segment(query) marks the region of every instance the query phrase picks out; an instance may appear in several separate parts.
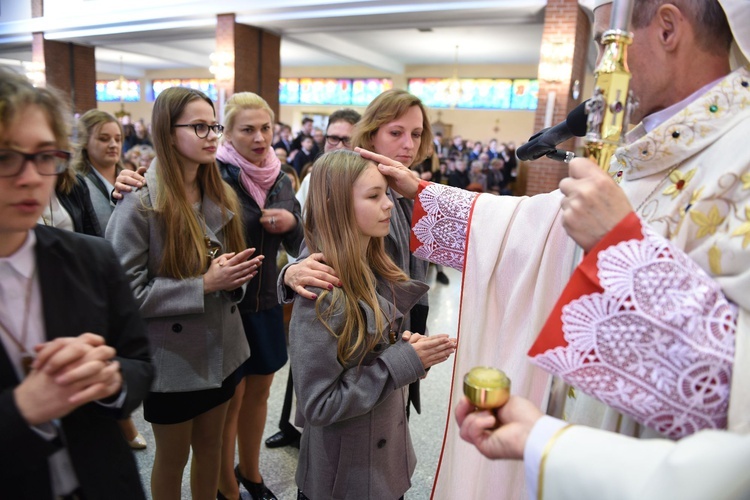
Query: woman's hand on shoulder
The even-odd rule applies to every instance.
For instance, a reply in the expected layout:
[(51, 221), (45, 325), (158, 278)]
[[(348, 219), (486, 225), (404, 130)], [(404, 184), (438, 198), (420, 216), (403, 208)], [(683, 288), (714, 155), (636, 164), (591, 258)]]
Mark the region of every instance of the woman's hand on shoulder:
[(409, 342), (415, 350), (426, 370), (432, 366), (445, 361), (455, 352), (456, 346), (456, 338), (451, 338), (446, 334), (441, 334), (429, 336), (425, 336), (420, 334), (407, 331), (402, 334), (402, 339)]
[(146, 184), (146, 180), (143, 175), (147, 171), (146, 167), (140, 167), (135, 171), (124, 169), (117, 176), (112, 194), (112, 198), (119, 200), (123, 198), (123, 193), (131, 192), (133, 188), (140, 188)]
[(292, 212), (285, 209), (275, 209), (272, 208), (263, 210), (260, 220), (261, 224), (266, 231), (273, 234), (283, 234), (295, 229), (298, 223), (297, 219)]
[(324, 289), (333, 290), (334, 286), (340, 287), (342, 285), (334, 269), (325, 264), (325, 256), (321, 253), (315, 253), (293, 265), (287, 267), (284, 276), (284, 284), (302, 297), (312, 300), (316, 299), (317, 295), (313, 292), (305, 288), (306, 286)]
[(208, 270), (203, 276), (204, 288), (204, 293), (207, 294), (222, 290), (229, 291), (240, 287), (254, 277), (257, 273), (259, 268), (265, 256), (261, 255), (249, 259), (255, 251), (254, 247), (238, 253), (225, 253), (212, 260)]

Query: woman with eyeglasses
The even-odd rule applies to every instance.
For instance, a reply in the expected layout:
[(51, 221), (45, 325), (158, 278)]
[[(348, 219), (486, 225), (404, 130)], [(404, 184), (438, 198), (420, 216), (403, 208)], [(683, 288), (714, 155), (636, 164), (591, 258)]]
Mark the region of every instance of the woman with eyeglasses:
[[(224, 180), (235, 189), (239, 196), (246, 240), (258, 249), (259, 255), (265, 257), (264, 263), (257, 276), (249, 282), (246, 295), (239, 307), (245, 331), (251, 350), (251, 356), (241, 369), (242, 379), (231, 402), (224, 434), (222, 470), (218, 498), (240, 499), (239, 482), (248, 490), (254, 500), (271, 500), (276, 498), (264, 482), (259, 469), (260, 449), (267, 413), (267, 403), (274, 374), (288, 361), (283, 320), (283, 310), (278, 301), (276, 290), (277, 269), (276, 258), (281, 245), (291, 256), (297, 256), (303, 236), (300, 207), (289, 179), (281, 169), (281, 164), (272, 147), (274, 114), (264, 99), (254, 93), (242, 92), (233, 95), (225, 104), (225, 133), (217, 153), (218, 165)], [(239, 449), (239, 464), (234, 468), (235, 439)]]
[(60, 176), (69, 175), (68, 106), (50, 88), (36, 88), (24, 77), (0, 66), (0, 298), (0, 481), (3, 498), (107, 498), (127, 500), (145, 498), (134, 457), (121, 435), (115, 419), (128, 415), (147, 394), (153, 374), (144, 324), (115, 253), (106, 241), (36, 223), (46, 210)]
[(257, 274), (260, 258), (249, 259), (255, 249), (246, 249), (239, 204), (234, 190), (223, 182), (215, 161), (218, 141), (224, 127), (216, 123), (214, 105), (206, 95), (197, 90), (175, 87), (163, 91), (155, 101), (152, 118), (156, 161), (146, 174), (148, 185), (119, 201), (105, 233), (119, 255), (142, 315), (146, 319), (157, 375), (144, 405), (144, 418), (152, 424), (156, 447), (151, 483), (152, 496), (155, 500), (179, 498), (184, 467), (192, 448), (191, 483), (192, 498), (213, 499), (217, 492), (221, 454), (221, 438), (229, 402), (237, 384), (237, 370), (250, 355), (237, 305), (242, 300), (246, 283)]
[[(268, 397), (273, 376), (287, 361), (282, 309), (278, 302), (276, 290), (277, 267), (276, 256), (281, 244), (290, 255), (296, 256), (302, 239), (300, 206), (295, 197), (291, 183), (282, 170), (271, 144), (274, 113), (261, 97), (250, 92), (234, 94), (225, 105), (226, 134), (218, 148), (217, 161), (222, 177), (236, 191), (241, 208), (246, 242), (258, 249), (257, 260), (268, 259), (255, 279), (250, 280), (244, 299), (239, 307), (248, 341), (251, 347), (251, 357), (237, 373), (241, 380), (228, 411), (224, 437), (221, 475), (217, 498), (239, 498), (239, 482), (258, 500), (276, 498), (262, 479), (259, 468), (260, 446), (266, 418)], [(117, 180), (115, 198), (128, 199), (124, 194), (152, 181), (134, 172), (122, 172)], [(239, 465), (234, 469), (235, 440), (239, 449)]]

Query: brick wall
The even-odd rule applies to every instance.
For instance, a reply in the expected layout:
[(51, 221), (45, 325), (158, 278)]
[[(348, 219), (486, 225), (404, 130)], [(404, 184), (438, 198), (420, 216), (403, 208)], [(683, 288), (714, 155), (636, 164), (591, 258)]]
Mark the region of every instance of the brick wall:
[(81, 113), (97, 107), (96, 96), (96, 73), (94, 47), (44, 39), (43, 33), (34, 33), (32, 47), (34, 61), (42, 61), (45, 65), (46, 79), (46, 84), (59, 90), (69, 98), (74, 113)]
[[(537, 131), (543, 128), (550, 93), (555, 92), (555, 102), (551, 123), (553, 125), (563, 121), (571, 110), (581, 102), (581, 98), (574, 100), (571, 95), (572, 82), (576, 80), (583, 82), (591, 28), (588, 18), (579, 6), (577, 0), (548, 0), (545, 12), (545, 22), (542, 40), (543, 51), (546, 44), (563, 43), (574, 43), (574, 48), (571, 73), (559, 82), (540, 81), (539, 92), (539, 101), (535, 117), (534, 129)], [(567, 175), (567, 164), (543, 158), (529, 163), (528, 177), (526, 193), (530, 195), (552, 191), (557, 188), (559, 181)], [(575, 139), (560, 144), (559, 149), (573, 150), (575, 146)]]
[(217, 50), (233, 54), (234, 58), (234, 79), (225, 86), (227, 98), (236, 92), (250, 91), (258, 94), (266, 100), (273, 111), (278, 116), (279, 112), (278, 91), (278, 81), (280, 77), (280, 36), (265, 31), (251, 26), (236, 23), (234, 14), (222, 14), (217, 17), (217, 30), (216, 34)]

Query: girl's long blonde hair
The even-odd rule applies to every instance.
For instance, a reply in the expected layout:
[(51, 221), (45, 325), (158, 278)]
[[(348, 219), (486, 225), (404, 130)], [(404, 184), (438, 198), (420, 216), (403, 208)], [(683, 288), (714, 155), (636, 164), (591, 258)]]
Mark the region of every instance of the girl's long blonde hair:
[[(153, 141), (156, 154), (156, 173), (158, 180), (154, 206), (164, 237), (164, 249), (159, 271), (160, 275), (181, 279), (200, 276), (205, 272), (208, 259), (208, 253), (203, 223), (196, 215), (185, 193), (183, 179), (183, 172), (178, 155), (173, 145), (174, 125), (180, 117), (189, 103), (200, 98), (214, 108), (212, 101), (203, 93), (197, 90), (179, 87), (172, 87), (161, 92), (155, 101), (152, 115)], [(234, 190), (222, 180), (216, 162), (199, 165), (197, 179), (204, 195), (221, 207), (224, 219), (228, 221), (224, 227), (224, 252), (238, 252), (244, 250), (246, 246), (244, 239), (238, 199)], [(229, 221), (229, 211), (235, 215)]]
[[(322, 252), (326, 257), (327, 264), (338, 271), (343, 286), (320, 294), (316, 304), (317, 315), (332, 335), (338, 339), (337, 358), (344, 365), (357, 358), (361, 361), (364, 354), (372, 350), (379, 341), (384, 324), (376, 294), (376, 275), (390, 282), (407, 281), (408, 277), (398, 268), (385, 251), (383, 238), (371, 238), (364, 256), (360, 249), (360, 235), (353, 208), (352, 185), (371, 163), (352, 151), (340, 150), (323, 154), (316, 162), (311, 179), (305, 212), (304, 226), (305, 240), (311, 252)], [(376, 335), (368, 335), (366, 318), (359, 304), (361, 300), (376, 313)], [(337, 311), (343, 310), (345, 321), (340, 331), (333, 331), (328, 325), (328, 320)], [(324, 311), (320, 310), (321, 299), (331, 293), (331, 305)]]

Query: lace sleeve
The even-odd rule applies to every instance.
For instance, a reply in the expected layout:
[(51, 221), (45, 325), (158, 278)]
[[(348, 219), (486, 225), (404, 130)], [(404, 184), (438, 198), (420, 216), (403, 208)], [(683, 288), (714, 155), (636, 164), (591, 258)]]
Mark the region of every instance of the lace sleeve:
[(623, 241), (587, 257), (595, 260), (601, 292), (581, 296), (562, 307), (562, 334), (566, 343), (533, 356), (531, 361), (587, 394), (672, 438), (679, 438), (707, 428), (726, 428), (738, 308), (726, 299), (718, 283), (684, 253), (641, 223), (643, 238)]
[(478, 194), (461, 189), (433, 183), (421, 182), (414, 209), (411, 248), (415, 256), (428, 261), (448, 266), (459, 270), (463, 269), (466, 244), (470, 221), (471, 211)]

